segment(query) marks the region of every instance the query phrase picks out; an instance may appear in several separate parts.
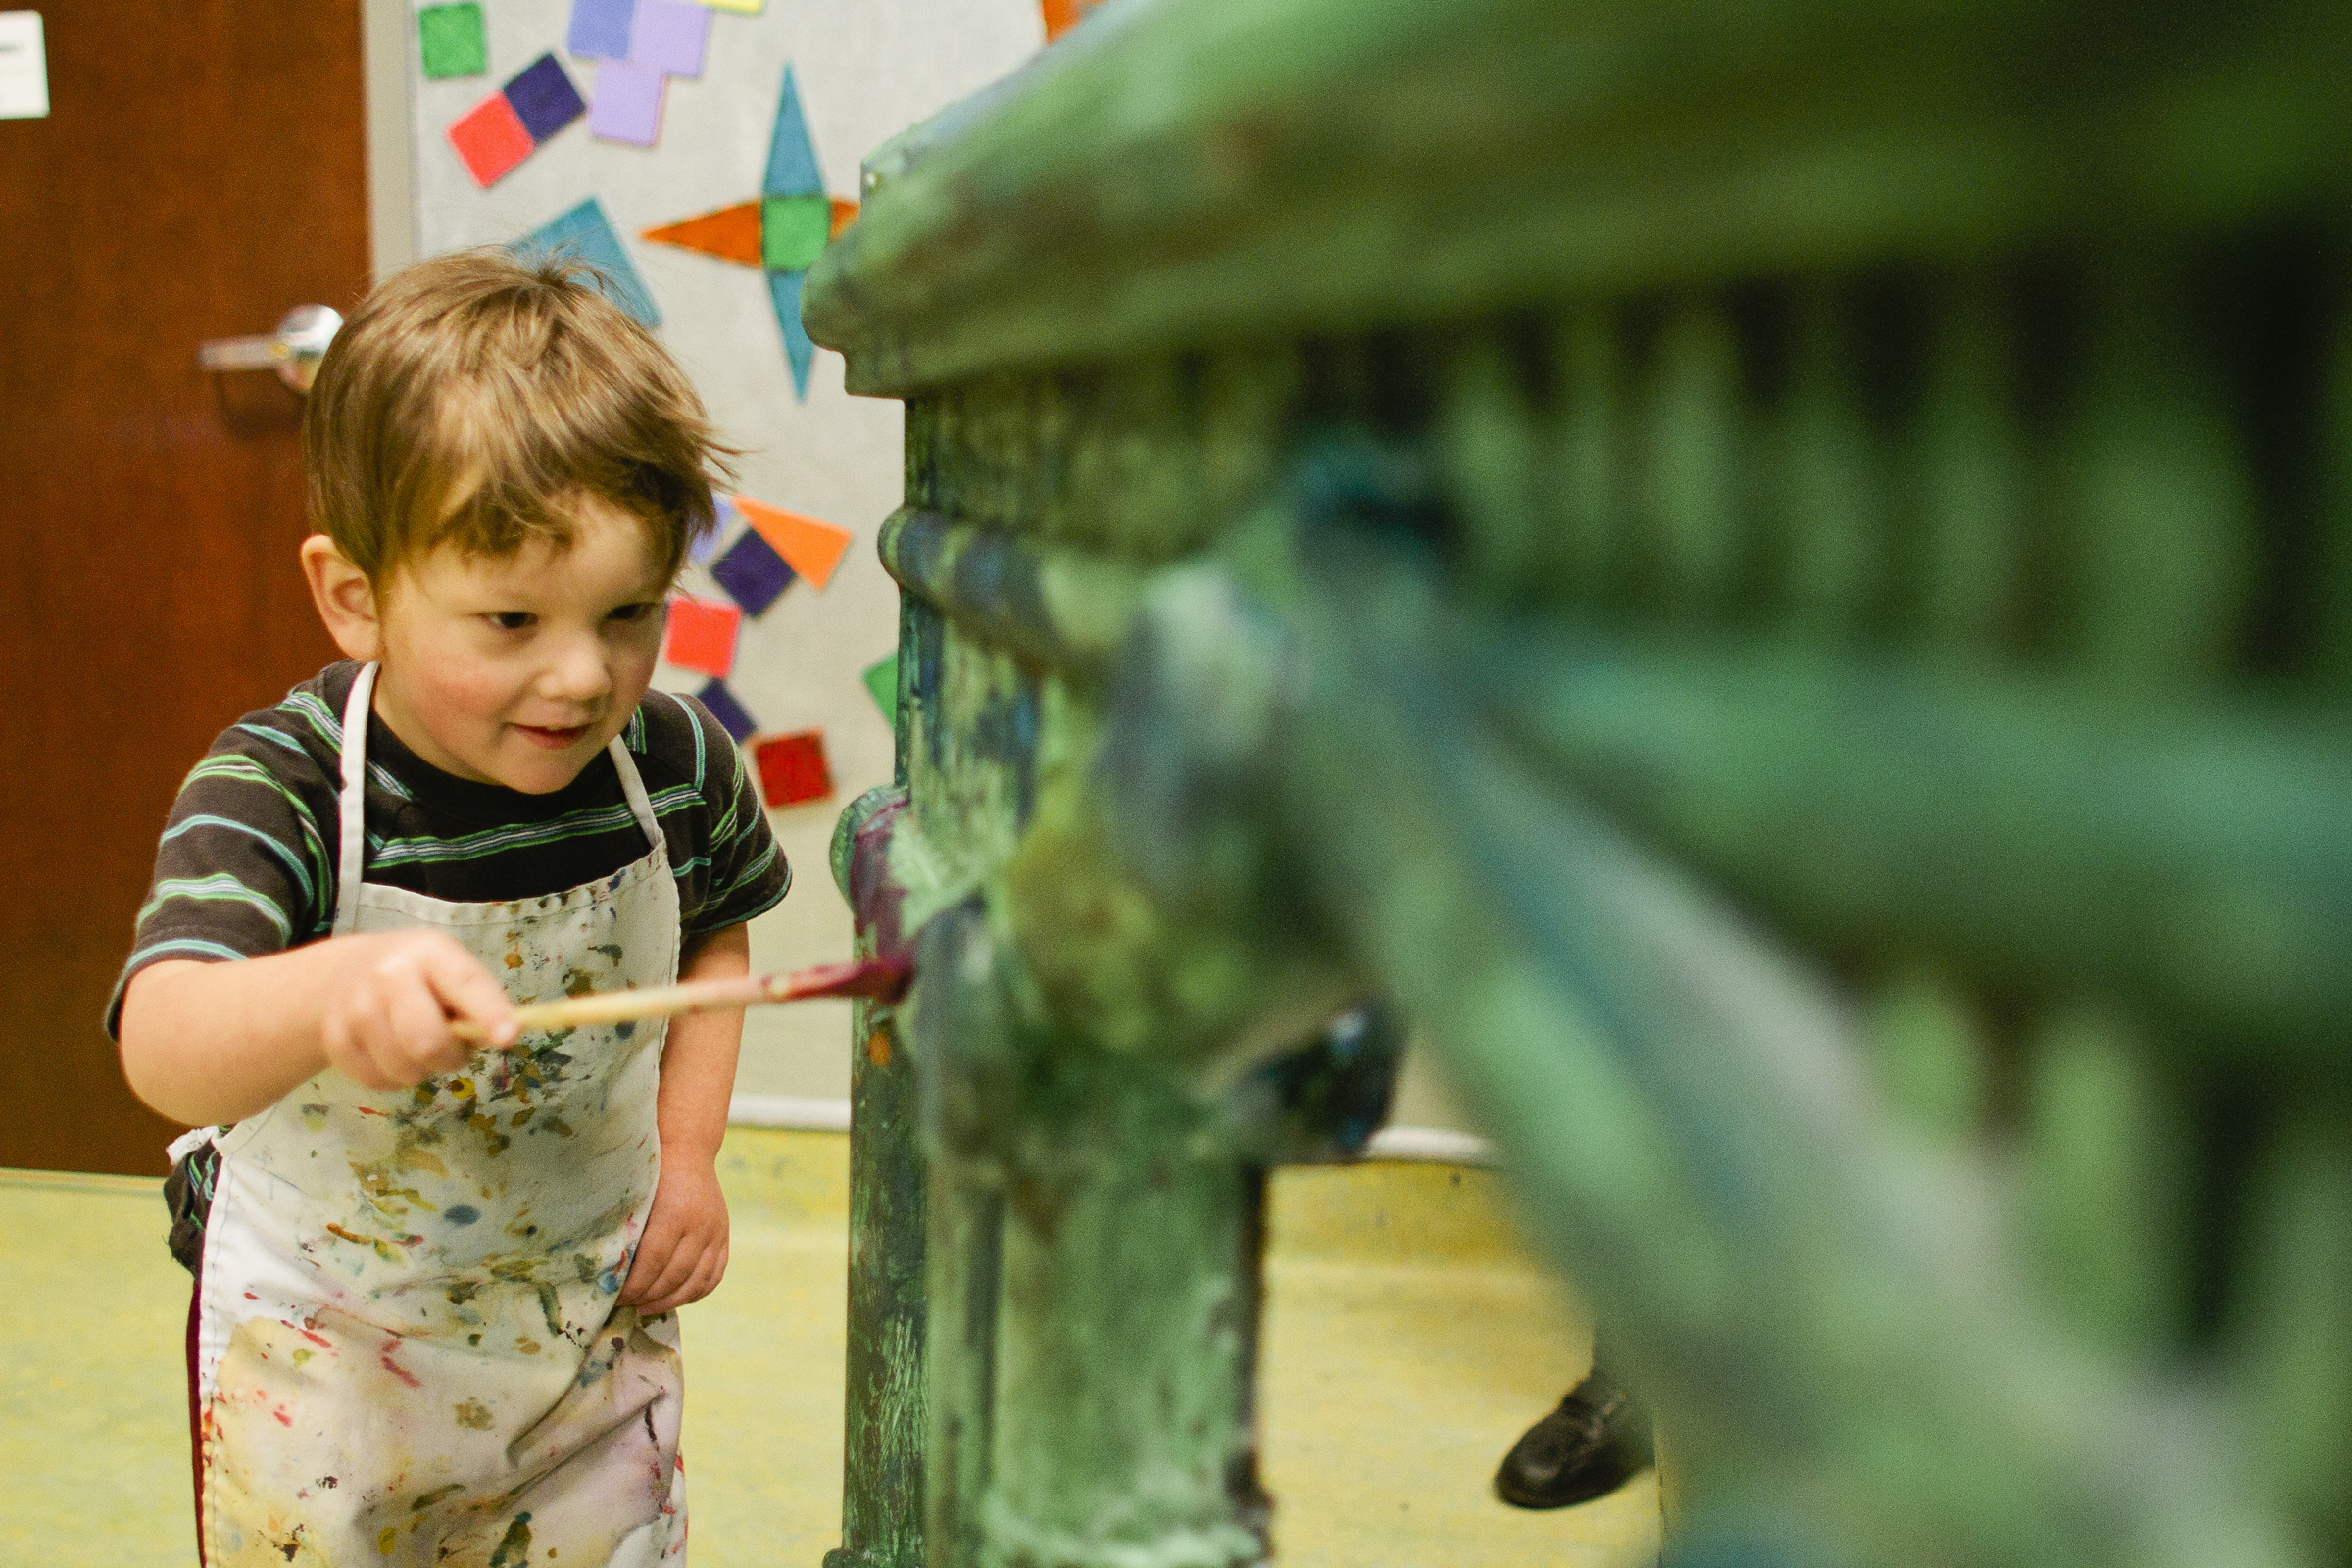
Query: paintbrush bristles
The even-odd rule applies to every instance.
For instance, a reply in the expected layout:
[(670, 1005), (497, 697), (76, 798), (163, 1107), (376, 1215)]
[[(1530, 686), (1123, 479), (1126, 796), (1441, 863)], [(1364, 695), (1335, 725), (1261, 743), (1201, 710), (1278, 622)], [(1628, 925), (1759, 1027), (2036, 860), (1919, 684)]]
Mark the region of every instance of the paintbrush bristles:
[[(904, 989), (908, 972), (906, 963), (879, 959), (819, 966), (782, 975), (747, 976), (590, 994), (517, 1007), (515, 1014), (521, 1036), (589, 1025), (630, 1022), (651, 1018), (827, 997), (864, 997), (892, 1000)], [(470, 1043), (487, 1044), (487, 1033), (480, 1024), (466, 1019), (451, 1023), (452, 1034)]]

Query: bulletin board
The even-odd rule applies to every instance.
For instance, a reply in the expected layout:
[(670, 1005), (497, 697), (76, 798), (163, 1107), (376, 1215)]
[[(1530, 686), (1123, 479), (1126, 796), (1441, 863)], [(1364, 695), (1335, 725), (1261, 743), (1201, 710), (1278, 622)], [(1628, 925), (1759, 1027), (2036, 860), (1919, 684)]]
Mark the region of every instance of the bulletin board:
[[(901, 407), (844, 394), (839, 356), (790, 343), (778, 318), (798, 264), (858, 196), (859, 160), (891, 135), (1019, 67), (1041, 48), (1048, 18), (1036, 0), (479, 0), (472, 6), (420, 5), (408, 36), (418, 254), (521, 241), (554, 223), (592, 259), (616, 246), (664, 343), (688, 371), (726, 439), (747, 450), (721, 551), (687, 569), (676, 652), (706, 668), (662, 662), (658, 687), (702, 693), (715, 664), (784, 796), (816, 795), (769, 813), (795, 873), (791, 897), (752, 926), (754, 969), (784, 969), (846, 957), (852, 922), (826, 867), (830, 828), (847, 802), (892, 775), (891, 729), (864, 676), (896, 644), (897, 592), (874, 557), (874, 532), (902, 498)], [(830, 1100), (848, 1093), (847, 1004), (811, 1004), (749, 1013), (738, 1093)], [(806, 138), (777, 130), (788, 73)], [(801, 565), (760, 610), (777, 580), (770, 541)], [(764, 246), (760, 264), (714, 253)], [(795, 347), (805, 356), (805, 387), (794, 372)]]

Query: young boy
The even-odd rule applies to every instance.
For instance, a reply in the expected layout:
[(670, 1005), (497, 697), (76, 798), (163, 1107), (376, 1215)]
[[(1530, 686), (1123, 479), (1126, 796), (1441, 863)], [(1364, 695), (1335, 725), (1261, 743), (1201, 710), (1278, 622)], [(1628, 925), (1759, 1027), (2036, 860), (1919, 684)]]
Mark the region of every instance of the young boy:
[[(185, 1216), (173, 1248), (198, 1273), (188, 1329), (200, 1544), (210, 1568), (316, 1563), (636, 1565), (682, 1559), (687, 1524), (677, 1444), (682, 1388), (674, 1309), (714, 1288), (727, 1262), (727, 1219), (714, 1169), (741, 1037), (738, 1012), (518, 1037), (513, 1007), (532, 999), (746, 972), (746, 922), (782, 898), (790, 878), (731, 740), (693, 701), (650, 691), (667, 591), (691, 538), (714, 525), (710, 473), (726, 459), (681, 371), (580, 270), (475, 252), (421, 263), (383, 285), (350, 319), (322, 364), (305, 419), (306, 467), (318, 526), (300, 554), (320, 615), (348, 658), (227, 729), (181, 788), (111, 1018), (130, 1085), (157, 1111), (201, 1128), (173, 1146)], [(483, 1026), (490, 1050), (460, 1042), (457, 1021)]]

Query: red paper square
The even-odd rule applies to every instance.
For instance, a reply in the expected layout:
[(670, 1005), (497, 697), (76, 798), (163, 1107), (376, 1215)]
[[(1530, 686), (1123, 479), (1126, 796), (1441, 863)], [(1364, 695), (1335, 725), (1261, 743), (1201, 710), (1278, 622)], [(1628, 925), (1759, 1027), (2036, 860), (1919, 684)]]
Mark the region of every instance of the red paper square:
[(770, 808), (819, 799), (832, 794), (833, 788), (820, 730), (811, 730), (758, 741), (753, 748), (754, 760), (760, 777), (763, 799)]
[(734, 605), (680, 596), (669, 602), (665, 657), (671, 664), (723, 678), (732, 671), (742, 612)]
[(478, 185), (486, 188), (529, 156), (536, 145), (510, 102), (503, 93), (491, 95), (448, 127), (448, 137)]

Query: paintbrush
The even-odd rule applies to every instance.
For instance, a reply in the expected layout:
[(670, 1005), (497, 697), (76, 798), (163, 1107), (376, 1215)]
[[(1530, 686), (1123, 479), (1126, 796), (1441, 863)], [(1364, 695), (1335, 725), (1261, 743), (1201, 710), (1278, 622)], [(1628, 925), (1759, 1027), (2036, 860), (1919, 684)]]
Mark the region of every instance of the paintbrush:
[[(575, 1027), (824, 998), (865, 998), (889, 1003), (903, 995), (910, 976), (910, 965), (902, 959), (876, 958), (812, 967), (785, 974), (740, 977), (586, 994), (518, 1007), (514, 1012), (521, 1036)], [(457, 1038), (478, 1044), (488, 1043), (482, 1024), (459, 1019), (450, 1026)]]

